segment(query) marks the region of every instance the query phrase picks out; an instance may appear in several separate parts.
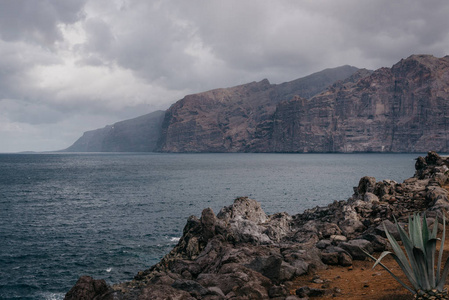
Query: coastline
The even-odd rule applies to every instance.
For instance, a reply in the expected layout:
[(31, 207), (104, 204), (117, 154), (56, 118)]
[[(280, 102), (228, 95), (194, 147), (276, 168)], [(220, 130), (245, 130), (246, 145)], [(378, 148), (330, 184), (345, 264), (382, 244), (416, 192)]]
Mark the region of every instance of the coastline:
[[(257, 201), (247, 198), (237, 198), (233, 204), (224, 208), (216, 215), (210, 208), (203, 210), (201, 218), (190, 217), (184, 229), (184, 233), (177, 246), (158, 263), (149, 269), (138, 273), (132, 281), (109, 286), (102, 280), (95, 280), (90, 277), (82, 277), (67, 294), (65, 299), (79, 299), (85, 296), (91, 299), (208, 299), (299, 299), (293, 293), (305, 296), (297, 289), (292, 291), (295, 279), (315, 273), (330, 265), (348, 267), (352, 266), (354, 261), (366, 259), (357, 247), (362, 247), (371, 252), (385, 250), (388, 244), (384, 236), (381, 224), (385, 223), (388, 227), (394, 217), (401, 221), (414, 211), (425, 211), (430, 221), (440, 214), (442, 209), (449, 209), (448, 193), (444, 186), (447, 182), (448, 160), (439, 156), (434, 152), (429, 152), (426, 158), (417, 158), (415, 175), (402, 183), (386, 180), (377, 182), (373, 177), (362, 177), (352, 197), (344, 201), (336, 201), (324, 207), (316, 207), (299, 214), (291, 216), (286, 213), (266, 215)], [(322, 295), (338, 295), (341, 291), (323, 288)]]

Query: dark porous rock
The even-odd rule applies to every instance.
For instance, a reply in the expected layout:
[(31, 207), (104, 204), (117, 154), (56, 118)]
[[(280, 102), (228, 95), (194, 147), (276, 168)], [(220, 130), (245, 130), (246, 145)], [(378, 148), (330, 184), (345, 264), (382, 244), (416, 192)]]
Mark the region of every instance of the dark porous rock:
[(324, 260), (327, 260), (329, 264), (336, 264), (344, 266), (348, 266), (352, 265), (352, 256), (344, 249), (340, 247), (335, 246), (331, 246), (322, 251), (322, 258), (324, 258)]
[(281, 249), (281, 254), (283, 255), (284, 261), (296, 268), (296, 276), (302, 275), (314, 270), (326, 269), (321, 260), (321, 251), (316, 247), (292, 245), (292, 246)]
[(290, 222), (291, 224), (292, 217), (288, 215), (289, 214), (285, 213), (278, 213), (268, 217), (269, 218), (264, 226), (266, 229), (262, 232), (267, 235), (272, 241), (279, 242), (291, 231)]
[(238, 217), (247, 220), (255, 222), (257, 224), (263, 223), (267, 220), (267, 216), (261, 207), (260, 203), (255, 200), (251, 199), (247, 197), (240, 197), (235, 200), (233, 205), (221, 209), (217, 216), (220, 219), (228, 222), (237, 218)]
[(170, 286), (164, 285), (159, 285), (157, 286), (152, 286), (145, 288), (140, 291), (140, 295), (137, 297), (133, 297), (123, 298), (126, 299), (151, 300), (158, 299), (182, 300), (193, 300), (197, 299), (188, 293), (188, 292), (174, 288)]
[(373, 177), (365, 176), (360, 179), (358, 186), (357, 191), (359, 195), (363, 195), (366, 193), (373, 193), (375, 188), (376, 183), (376, 179)]
[(253, 283), (252, 287), (255, 288), (257, 285), (257, 290), (264, 289), (266, 294), (268, 293), (267, 289), (272, 285), (271, 281), (260, 273), (236, 263), (225, 264), (217, 273), (203, 273), (198, 276), (197, 280), (203, 287), (213, 287), (215, 286), (221, 289), (226, 296), (231, 292), (234, 292), (244, 286), (249, 282)]
[(338, 225), (334, 223), (326, 222), (322, 222), (324, 223), (319, 223), (317, 227), (318, 232), (318, 236), (322, 239), (325, 238), (329, 238), (330, 236), (337, 235), (341, 235), (342, 233), (342, 231)]
[(338, 245), (345, 250), (351, 255), (353, 259), (358, 260), (363, 260), (367, 257), (365, 253), (362, 250), (362, 249), (371, 254), (373, 253), (373, 247), (370, 241), (363, 239), (355, 239), (347, 242), (343, 242)]
[(311, 288), (307, 286), (306, 286), (298, 288), (295, 293), (300, 297), (321, 297), (323, 296), (332, 294), (332, 291), (330, 290), (325, 289)]
[(399, 232), (396, 226), (392, 221), (388, 220), (384, 220), (381, 224), (376, 227), (376, 232), (383, 237), (386, 237), (385, 228), (396, 240), (400, 240), (400, 237)]
[(333, 252), (329, 253), (327, 252), (323, 252), (321, 258), (322, 256), (322, 262), (328, 265), (338, 265), (339, 263), (339, 253), (337, 252)]
[(386, 250), (388, 246), (388, 240), (385, 238), (379, 235), (371, 233), (368, 233), (363, 235), (363, 239), (370, 241), (374, 252), (381, 252)]
[(280, 278), (281, 268), (283, 261), (282, 256), (270, 256), (266, 257), (257, 257), (249, 264), (245, 266), (249, 268), (258, 272), (275, 282), (278, 282)]
[(202, 296), (206, 295), (209, 291), (204, 287), (197, 282), (192, 280), (191, 280), (180, 279), (175, 281), (172, 285), (173, 288), (179, 289), (188, 292), (192, 295), (196, 297)]
[(64, 300), (113, 300), (112, 289), (106, 284), (105, 280), (96, 280), (89, 276), (82, 276), (65, 296)]
[(364, 225), (360, 220), (356, 219), (350, 219), (348, 218), (339, 223), (339, 227), (340, 227), (345, 236), (354, 236), (358, 233), (363, 232), (364, 228), (365, 230), (366, 228)]
[(366, 202), (370, 202), (371, 203), (375, 202), (379, 202), (379, 197), (377, 196), (373, 193), (368, 192), (364, 194), (364, 198), (362, 199)]
[(353, 262), (351, 255), (346, 252), (340, 252), (339, 254), (338, 252), (338, 257), (339, 265), (344, 266), (351, 266)]
[(217, 219), (212, 209), (208, 208), (203, 210), (200, 221), (201, 221), (202, 229), (203, 229), (202, 236), (203, 237), (205, 241), (207, 241), (215, 235), (215, 226), (217, 222)]
[(428, 165), (432, 165), (441, 164), (441, 157), (434, 151), (429, 151), (426, 157), (425, 156), (425, 160), (427, 164)]
[(206, 294), (213, 296), (217, 296), (224, 299), (225, 295), (222, 290), (218, 287), (209, 287), (208, 289), (208, 293)]
[(327, 247), (332, 245), (332, 241), (328, 239), (323, 239), (318, 242), (317, 241), (316, 247), (319, 249), (323, 249), (327, 248)]
[(434, 186), (432, 186), (427, 188), (427, 201), (428, 201), (430, 206), (431, 206), (435, 209), (443, 209), (448, 210), (449, 208), (448, 191), (445, 189), (440, 187)]
[(282, 297), (284, 299), (289, 295), (289, 291), (287, 287), (283, 285), (276, 285), (269, 288), (268, 293), (270, 298)]

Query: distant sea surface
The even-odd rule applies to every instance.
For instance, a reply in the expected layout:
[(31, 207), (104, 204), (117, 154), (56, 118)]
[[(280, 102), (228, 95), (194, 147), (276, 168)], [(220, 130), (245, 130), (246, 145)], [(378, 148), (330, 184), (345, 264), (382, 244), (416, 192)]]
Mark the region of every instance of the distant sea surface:
[(79, 276), (87, 274), (110, 283), (131, 280), (138, 271), (146, 269), (156, 263), (175, 246), (190, 215), (200, 216), (202, 209), (210, 206), (216, 214), (224, 206), (229, 206), (237, 196), (248, 196), (259, 201), (267, 214), (285, 211), (292, 215), (313, 207), (326, 205), (335, 200), (345, 200), (351, 196), (361, 177), (368, 175), (380, 180), (391, 179), (401, 182), (414, 174), (414, 160), (420, 154), (182, 154), (130, 153), (58, 154), (0, 154), (0, 299), (62, 299), (64, 295), (75, 283)]

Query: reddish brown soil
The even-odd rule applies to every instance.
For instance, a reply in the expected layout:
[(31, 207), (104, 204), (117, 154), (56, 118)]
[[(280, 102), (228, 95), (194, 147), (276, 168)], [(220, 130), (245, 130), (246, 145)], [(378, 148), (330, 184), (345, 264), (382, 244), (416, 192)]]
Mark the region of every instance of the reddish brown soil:
[[(360, 299), (383, 300), (409, 300), (413, 299), (413, 295), (399, 284), (391, 275), (380, 266), (376, 266), (374, 270), (372, 269), (373, 261), (369, 260), (354, 262), (352, 267), (330, 266), (325, 270), (317, 271), (314, 275), (302, 276), (298, 278), (294, 281), (294, 285), (291, 289), (291, 293), (294, 294), (296, 289), (303, 286), (307, 286), (311, 288), (317, 288), (338, 289), (342, 292), (333, 295), (318, 297), (311, 297), (311, 299), (332, 299), (341, 300), (346, 299), (356, 300)], [(392, 272), (404, 281), (407, 285), (411, 286), (394, 260), (391, 256), (387, 256), (382, 261)], [(444, 252), (444, 256), (447, 257), (449, 249), (449, 230), (447, 230)], [(312, 283), (314, 276), (318, 276), (325, 283)], [(375, 254), (374, 257), (379, 257), (379, 254)], [(436, 248), (439, 249), (439, 243)]]

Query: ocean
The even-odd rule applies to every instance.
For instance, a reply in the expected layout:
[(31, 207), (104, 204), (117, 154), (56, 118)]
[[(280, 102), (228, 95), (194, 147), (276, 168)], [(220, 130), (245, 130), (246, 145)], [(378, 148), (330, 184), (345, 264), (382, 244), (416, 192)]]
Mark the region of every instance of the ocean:
[(350, 197), (360, 178), (367, 175), (379, 180), (392, 179), (400, 182), (414, 175), (414, 160), (421, 154), (188, 154), (130, 153), (92, 153), (88, 154), (49, 153), (45, 154), (0, 154), (0, 299), (61, 299), (81, 275), (90, 275), (97, 279), (104, 279), (109, 283), (131, 280), (137, 272), (148, 268), (156, 263), (175, 246), (180, 237), (187, 218), (191, 215), (200, 216), (203, 208), (210, 207), (217, 213), (222, 207), (230, 205), (236, 197), (245, 196), (258, 200), (267, 214), (286, 211), (292, 215), (313, 207), (326, 205), (335, 200), (344, 200)]

